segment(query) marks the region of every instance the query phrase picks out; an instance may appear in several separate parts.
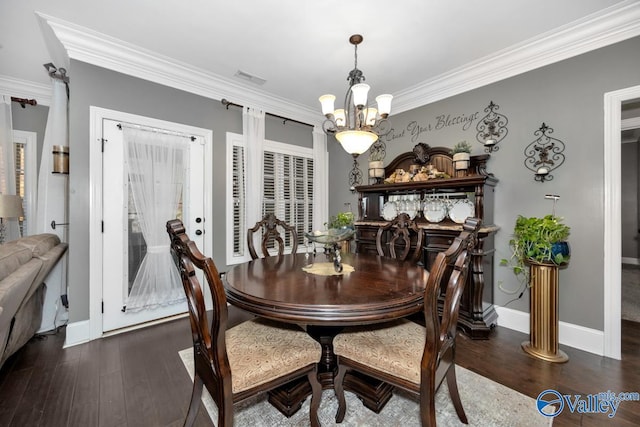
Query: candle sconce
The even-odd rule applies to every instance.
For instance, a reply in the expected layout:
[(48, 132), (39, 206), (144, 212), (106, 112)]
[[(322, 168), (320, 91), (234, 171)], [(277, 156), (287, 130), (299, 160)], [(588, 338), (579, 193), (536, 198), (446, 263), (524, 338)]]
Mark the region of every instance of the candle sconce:
[(369, 149), (369, 168), (368, 170), (369, 184), (380, 184), (384, 181), (385, 175), (383, 161), (386, 156), (386, 145), (380, 137)]
[(526, 158), (524, 163), (527, 168), (535, 173), (534, 181), (544, 182), (554, 179), (550, 173), (564, 163), (565, 157), (564, 153), (565, 145), (561, 140), (548, 136), (555, 131), (543, 122), (540, 128), (533, 133), (537, 138), (526, 147), (524, 153)]
[(497, 144), (503, 140), (508, 133), (507, 125), (508, 121), (507, 117), (497, 112), (500, 107), (492, 101), (484, 110), (487, 114), (477, 124), (476, 129), (478, 132), (476, 136), (477, 140), (484, 145), (486, 153), (491, 153), (499, 150)]

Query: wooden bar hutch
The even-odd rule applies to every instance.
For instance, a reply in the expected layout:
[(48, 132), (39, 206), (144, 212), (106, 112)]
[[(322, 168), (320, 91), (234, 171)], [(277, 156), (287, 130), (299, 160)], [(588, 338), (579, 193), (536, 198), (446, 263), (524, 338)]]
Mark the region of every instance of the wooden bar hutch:
[[(435, 178), (417, 182), (380, 183), (355, 187), (359, 197), (358, 219), (355, 223), (356, 231), (356, 251), (376, 253), (376, 234), (379, 227), (387, 223), (383, 217), (383, 208), (391, 196), (404, 196), (411, 195), (420, 200), (429, 195), (446, 198), (464, 197), (473, 201), (475, 211), (474, 216), (483, 219), (483, 224), (480, 230), (478, 246), (473, 255), (471, 269), (461, 302), (458, 327), (473, 339), (487, 339), (491, 330), (496, 324), (497, 314), (493, 305), (493, 282), (494, 234), (499, 229), (493, 222), (494, 190), (498, 180), (485, 170), (490, 154), (471, 156), (469, 167), (465, 170), (456, 170), (448, 147), (430, 147), (422, 142), (414, 147), (414, 151), (401, 154), (389, 163), (385, 170), (385, 176), (389, 177), (397, 169), (410, 170), (411, 165), (425, 166), (429, 165), (446, 174), (451, 178)], [(424, 232), (422, 262), (425, 268), (429, 269), (438, 252), (446, 250), (452, 242), (453, 238), (461, 232), (463, 226), (446, 217), (440, 222), (430, 222), (419, 211), (414, 220)]]

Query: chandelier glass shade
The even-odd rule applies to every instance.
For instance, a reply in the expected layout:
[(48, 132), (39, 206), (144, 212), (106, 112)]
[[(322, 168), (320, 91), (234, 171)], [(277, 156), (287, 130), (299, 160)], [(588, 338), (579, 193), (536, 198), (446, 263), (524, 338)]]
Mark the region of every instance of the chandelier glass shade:
[(334, 135), (345, 151), (355, 157), (365, 152), (378, 140), (379, 136), (391, 130), (387, 118), (390, 114), (392, 95), (388, 94), (376, 96), (377, 108), (368, 107), (368, 94), (370, 86), (364, 83), (365, 78), (361, 70), (357, 69), (357, 48), (363, 39), (361, 35), (352, 35), (348, 41), (355, 46), (355, 65), (348, 75), (349, 84), (344, 102), (344, 108), (335, 109), (335, 96), (330, 94), (324, 95), (319, 98), (322, 108), (322, 112), (326, 118), (323, 127), (325, 133)]

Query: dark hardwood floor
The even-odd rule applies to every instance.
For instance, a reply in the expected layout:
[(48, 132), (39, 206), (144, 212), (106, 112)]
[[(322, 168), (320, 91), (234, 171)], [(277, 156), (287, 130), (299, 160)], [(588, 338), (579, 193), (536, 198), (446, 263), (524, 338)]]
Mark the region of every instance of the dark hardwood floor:
[[(191, 383), (177, 352), (192, 345), (189, 324), (187, 318), (97, 340), (63, 350), (64, 329), (54, 335), (33, 339), (5, 363), (0, 373), (0, 426), (181, 426), (185, 417), (191, 390)], [(554, 389), (564, 394), (595, 394), (605, 391), (640, 391), (640, 324), (623, 320), (623, 358), (621, 362), (566, 347), (561, 347), (571, 358), (566, 364), (552, 364), (528, 357), (520, 348), (520, 343), (528, 338), (525, 334), (498, 327), (487, 341), (473, 341), (460, 333), (458, 341), (458, 364), (534, 398), (543, 390)], [(554, 426), (640, 426), (640, 402), (623, 402), (613, 420), (601, 415), (573, 415), (566, 409), (554, 421)], [(196, 424), (206, 426), (212, 425), (202, 409)]]

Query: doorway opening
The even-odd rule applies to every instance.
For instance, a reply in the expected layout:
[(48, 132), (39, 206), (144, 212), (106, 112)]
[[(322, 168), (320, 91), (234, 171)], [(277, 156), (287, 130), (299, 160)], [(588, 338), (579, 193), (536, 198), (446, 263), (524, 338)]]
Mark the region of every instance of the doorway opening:
[(621, 248), (621, 176), (620, 172), (621, 158), (622, 102), (640, 98), (640, 85), (604, 94), (604, 253), (604, 356), (617, 359), (621, 359), (621, 265), (622, 261)]

